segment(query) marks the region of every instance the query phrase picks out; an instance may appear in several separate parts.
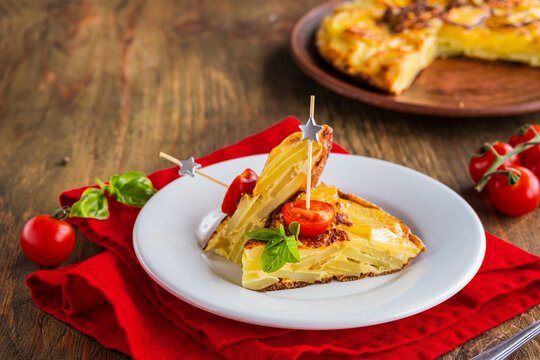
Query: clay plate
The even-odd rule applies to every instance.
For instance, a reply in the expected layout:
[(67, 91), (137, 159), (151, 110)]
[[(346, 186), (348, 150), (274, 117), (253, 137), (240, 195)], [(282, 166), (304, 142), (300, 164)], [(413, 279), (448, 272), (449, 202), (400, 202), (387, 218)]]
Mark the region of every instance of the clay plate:
[(463, 58), (437, 59), (419, 75), (411, 87), (403, 93), (396, 96), (386, 94), (357, 80), (340, 73), (321, 58), (315, 46), (314, 37), (319, 24), (324, 17), (332, 12), (335, 6), (343, 0), (325, 3), (311, 10), (296, 23), (291, 35), (291, 49), (294, 60), (304, 72), (322, 85), (342, 95), (381, 107), (411, 113), (455, 117), (501, 116), (535, 112), (540, 110), (540, 69), (525, 65), (505, 62), (492, 62)]

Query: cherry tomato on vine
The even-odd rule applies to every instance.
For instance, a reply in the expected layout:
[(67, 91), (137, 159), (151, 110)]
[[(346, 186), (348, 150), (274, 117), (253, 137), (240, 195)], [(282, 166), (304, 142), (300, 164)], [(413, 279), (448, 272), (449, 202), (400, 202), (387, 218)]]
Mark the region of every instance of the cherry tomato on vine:
[(235, 178), (231, 184), (228, 188), (221, 206), (223, 213), (227, 214), (231, 214), (235, 211), (237, 207), (237, 203), (243, 193), (251, 193), (255, 187), (258, 177), (256, 173), (252, 170), (248, 168)]
[[(482, 177), (488, 169), (493, 163), (495, 159), (495, 157), (492, 152), (487, 148), (484, 153), (478, 156), (475, 156), (470, 159), (469, 166), (469, 172), (471, 177), (475, 184), (479, 182)], [(508, 144), (500, 142), (497, 142), (492, 145), (495, 151), (500, 155), (504, 155), (508, 153), (513, 150), (512, 146)], [(503, 166), (520, 165), (520, 160), (518, 156), (514, 155), (503, 164), (499, 169), (503, 169)]]
[[(509, 141), (510, 145), (515, 147), (534, 138), (534, 132), (529, 128), (522, 134), (516, 134), (512, 135)], [(535, 145), (519, 153), (519, 156), (522, 164), (526, 164), (533, 157), (537, 154), (540, 154), (540, 145)], [(540, 125), (536, 124), (532, 126), (539, 135), (540, 133)]]
[(513, 173), (520, 175), (518, 180), (514, 177), (508, 177), (502, 174), (497, 174), (493, 175), (491, 180), (488, 184), (489, 196), (495, 207), (505, 214), (512, 216), (519, 216), (530, 212), (536, 209), (540, 202), (540, 182), (531, 170), (521, 166), (513, 166), (505, 168)]
[(300, 225), (300, 234), (306, 236), (312, 237), (323, 233), (329, 226), (333, 220), (335, 210), (333, 206), (325, 202), (314, 200), (310, 200), (310, 208), (308, 211), (306, 205), (306, 200), (299, 200), (287, 203), (283, 207), (282, 212), (287, 225), (296, 220)]
[(538, 153), (531, 157), (525, 165), (525, 167), (526, 167), (532, 171), (537, 177), (540, 181), (540, 153)]
[(57, 265), (67, 259), (74, 249), (75, 243), (75, 233), (72, 227), (65, 221), (49, 215), (39, 215), (30, 219), (23, 227), (20, 240), (23, 253), (33, 262), (42, 266), (52, 266)]

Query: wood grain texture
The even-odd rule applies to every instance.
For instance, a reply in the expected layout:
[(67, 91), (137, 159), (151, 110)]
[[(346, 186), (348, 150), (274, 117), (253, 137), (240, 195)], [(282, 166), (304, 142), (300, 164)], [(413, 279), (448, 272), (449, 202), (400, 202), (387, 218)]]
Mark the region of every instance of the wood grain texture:
[[(540, 255), (540, 234), (539, 210), (520, 218), (509, 218), (497, 212), (484, 195), (475, 193), (467, 174), (467, 161), (472, 152), (485, 141), (506, 140), (514, 129), (526, 122), (540, 122), (539, 114), (493, 119), (442, 119), (402, 114), (369, 106), (330, 92), (305, 76), (294, 64), (288, 50), (288, 37), (293, 25), (306, 11), (320, 3), (314, 0), (290, 1), (130, 0), (20, 1), (0, 0), (0, 195), (0, 359), (100, 358), (107, 359), (128, 358), (123, 354), (103, 348), (99, 343), (42, 312), (33, 303), (24, 282), (26, 276), (39, 268), (24, 257), (19, 246), (19, 234), (24, 221), (37, 214), (50, 212), (58, 206), (57, 196), (63, 190), (92, 183), (94, 175), (106, 179), (110, 174), (133, 170), (151, 172), (170, 165), (156, 155), (161, 150), (179, 157), (202, 156), (264, 129), (291, 114), (305, 120), (311, 93), (317, 96), (317, 119), (334, 127), (336, 141), (354, 153), (395, 162), (429, 174), (462, 194), (478, 213), (488, 231), (532, 253)], [(503, 340), (540, 318), (540, 307), (536, 307), (440, 357), (444, 359), (466, 359)], [(98, 253), (100, 249), (79, 235), (75, 251), (63, 265), (75, 263)], [(534, 340), (516, 354), (515, 359), (540, 359), (540, 341)], [(61, 165), (64, 156), (70, 156), (69, 164)]]

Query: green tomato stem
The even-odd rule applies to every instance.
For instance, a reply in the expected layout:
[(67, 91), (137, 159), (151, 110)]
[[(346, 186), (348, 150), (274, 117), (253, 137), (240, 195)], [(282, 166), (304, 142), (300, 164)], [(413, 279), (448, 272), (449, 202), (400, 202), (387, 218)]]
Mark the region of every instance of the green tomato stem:
[(495, 159), (491, 165), (475, 187), (475, 191), (481, 192), (489, 180), (489, 179), (503, 163), (515, 155), (535, 145), (540, 145), (540, 136), (535, 130), (532, 126), (530, 128), (535, 136), (534, 138), (527, 142), (521, 144), (516, 147), (511, 151), (504, 155), (499, 155), (490, 144), (489, 149), (494, 155)]
[(491, 172), (486, 174), (490, 177), (493, 175), (498, 174), (504, 175), (508, 178), (507, 184), (512, 186), (516, 185), (519, 181), (521, 174), (517, 169), (508, 169), (506, 170), (500, 170)]
[(59, 220), (65, 220), (68, 216), (70, 211), (70, 207), (68, 206), (64, 206), (64, 207), (56, 209), (52, 214), (51, 216), (56, 219)]

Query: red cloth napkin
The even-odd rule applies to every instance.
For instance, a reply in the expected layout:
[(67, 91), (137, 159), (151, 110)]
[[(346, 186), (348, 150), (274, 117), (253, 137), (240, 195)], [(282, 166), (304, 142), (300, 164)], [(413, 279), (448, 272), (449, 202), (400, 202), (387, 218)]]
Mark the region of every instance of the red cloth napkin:
[[(96, 339), (106, 347), (117, 349), (139, 359), (212, 358), (253, 359), (287, 359), (319, 357), (332, 359), (349, 356), (360, 358), (395, 359), (432, 359), (454, 348), (470, 339), (540, 303), (540, 258), (526, 252), (487, 233), (487, 252), (481, 269), (471, 282), (460, 292), (442, 304), (414, 316), (384, 324), (354, 329), (327, 331), (306, 331), (281, 329), (251, 325), (220, 317), (194, 307), (174, 297), (151, 280), (138, 263), (132, 245), (132, 229), (139, 210), (113, 201), (110, 204), (110, 218), (104, 221), (70, 218), (70, 223), (77, 226), (87, 238), (106, 249), (102, 253), (79, 263), (57, 270), (44, 270), (31, 274), (26, 281), (34, 301), (43, 310)], [(297, 119), (289, 118), (262, 132), (198, 160), (203, 166), (237, 157), (268, 152), (285, 137), (299, 128)], [(154, 185), (159, 189), (178, 177), (177, 168), (170, 168), (149, 175)], [(61, 205), (69, 205), (78, 200), (85, 187), (65, 192), (60, 197)], [(334, 152), (347, 153), (341, 147), (334, 145)]]

